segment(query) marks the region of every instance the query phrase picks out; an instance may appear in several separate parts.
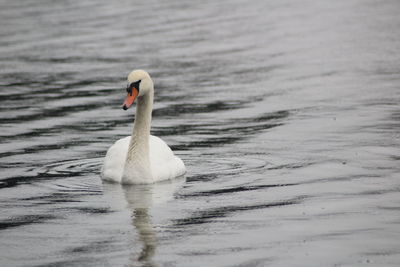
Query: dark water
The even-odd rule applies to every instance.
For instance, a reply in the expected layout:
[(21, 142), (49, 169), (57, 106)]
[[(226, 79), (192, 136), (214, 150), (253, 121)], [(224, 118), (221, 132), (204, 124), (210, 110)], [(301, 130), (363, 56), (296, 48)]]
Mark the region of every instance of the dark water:
[[(20, 1), (2, 0), (0, 6), (0, 169), (0, 266), (400, 266), (400, 33), (400, 1), (394, 1), (151, 1)], [(156, 94), (152, 133), (164, 139), (185, 162), (188, 172), (185, 179), (155, 185), (125, 187), (101, 183), (99, 172), (106, 149), (116, 140), (130, 134), (134, 111), (124, 112), (120, 107), (123, 99), (126, 75), (135, 68), (147, 69), (155, 79)]]

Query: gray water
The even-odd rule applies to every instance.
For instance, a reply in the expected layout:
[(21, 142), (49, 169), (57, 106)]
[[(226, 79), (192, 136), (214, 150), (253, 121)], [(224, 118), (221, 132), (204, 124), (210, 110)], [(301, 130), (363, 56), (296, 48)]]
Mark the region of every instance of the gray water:
[[(1, 0), (0, 9), (0, 266), (399, 266), (400, 262), (400, 33), (400, 2), (367, 0), (317, 1), (99, 1)], [(136, 68), (146, 69), (154, 79), (156, 92), (151, 133), (164, 139), (185, 163), (188, 171), (185, 178), (153, 185), (129, 187), (102, 183), (99, 174), (105, 152), (113, 142), (130, 134), (135, 110), (122, 111), (121, 105), (125, 95), (126, 75)]]

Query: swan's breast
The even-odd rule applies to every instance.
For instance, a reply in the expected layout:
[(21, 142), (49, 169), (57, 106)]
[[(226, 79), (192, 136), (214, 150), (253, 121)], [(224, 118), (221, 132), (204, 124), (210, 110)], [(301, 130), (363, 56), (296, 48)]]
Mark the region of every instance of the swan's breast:
[(131, 137), (127, 135), (127, 137), (120, 139), (113, 144), (108, 150), (105, 157), (101, 173), (101, 178), (106, 181), (120, 183), (125, 163), (127, 153)]

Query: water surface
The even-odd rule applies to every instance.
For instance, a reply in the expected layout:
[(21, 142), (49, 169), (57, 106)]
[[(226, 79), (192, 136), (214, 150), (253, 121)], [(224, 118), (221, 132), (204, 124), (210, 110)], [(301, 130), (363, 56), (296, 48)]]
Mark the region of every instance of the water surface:
[[(200, 1), (63, 1), (35, 0), (19, 1), (3, 0), (0, 4), (0, 210), (0, 266), (365, 266), (398, 266), (400, 262), (400, 152), (400, 34), (400, 3), (396, 1)], [(122, 187), (118, 185), (102, 184), (99, 173), (106, 150), (113, 142), (131, 133), (134, 110), (122, 111), (126, 75), (135, 68), (147, 69), (154, 78), (156, 92), (151, 133), (164, 139), (186, 164), (188, 172), (185, 178), (153, 185)]]

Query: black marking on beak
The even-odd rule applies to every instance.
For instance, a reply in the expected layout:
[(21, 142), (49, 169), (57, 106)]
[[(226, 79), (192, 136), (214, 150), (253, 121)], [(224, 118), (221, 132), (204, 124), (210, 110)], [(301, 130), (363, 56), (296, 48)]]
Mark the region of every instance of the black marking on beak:
[(137, 80), (139, 81), (133, 82), (127, 86), (126, 90), (132, 97), (133, 92), (133, 88), (136, 88), (138, 91), (139, 93), (139, 88), (141, 80)]

